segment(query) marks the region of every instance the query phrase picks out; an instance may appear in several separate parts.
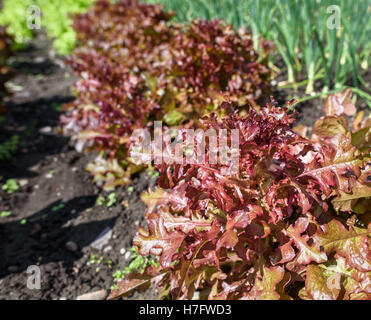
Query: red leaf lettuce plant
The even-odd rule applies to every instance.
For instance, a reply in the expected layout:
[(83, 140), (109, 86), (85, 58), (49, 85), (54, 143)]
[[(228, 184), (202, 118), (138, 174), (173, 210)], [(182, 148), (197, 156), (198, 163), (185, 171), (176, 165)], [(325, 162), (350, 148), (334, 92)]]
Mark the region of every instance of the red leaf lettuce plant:
[[(80, 79), (76, 84), (77, 98), (68, 108), (67, 115), (61, 117), (64, 133), (72, 134), (80, 150), (86, 147), (100, 151), (100, 157), (87, 168), (93, 173), (96, 181), (105, 183), (105, 188), (112, 188), (129, 182), (130, 174), (142, 168), (132, 164), (128, 156), (131, 133), (138, 128), (151, 128), (154, 120), (164, 120), (169, 127), (188, 126), (196, 126), (199, 118), (217, 109), (225, 95), (242, 107), (248, 102), (254, 104), (268, 92), (270, 73), (265, 60), (258, 62), (258, 55), (253, 49), (252, 36), (241, 29), (237, 33), (231, 27), (218, 20), (208, 21), (196, 21), (187, 26), (168, 23), (174, 13), (165, 13), (159, 5), (151, 5), (132, 0), (123, 0), (112, 4), (107, 0), (97, 2), (88, 13), (76, 16), (74, 27), (77, 33), (78, 45), (70, 62)], [(262, 42), (263, 49), (267, 51), (271, 48), (268, 43)]]
[(371, 195), (370, 118), (362, 121), (359, 115), (354, 124), (355, 130), (352, 134), (343, 110), (351, 106), (350, 91), (327, 97), (324, 116), (315, 123), (311, 141), (295, 133), (291, 128), (294, 118), (287, 113), (290, 103), (280, 109), (273, 100), (260, 110), (251, 107), (245, 116), (236, 114), (220, 119), (214, 114), (202, 118), (201, 125), (204, 130), (239, 129), (239, 156), (238, 173), (230, 175), (221, 174), (224, 165), (219, 161), (215, 164), (207, 164), (212, 151), (206, 148), (206, 164), (161, 164), (156, 166), (160, 173), (158, 188), (143, 195), (142, 199), (147, 205), (146, 218), (148, 229), (139, 228), (133, 244), (142, 255), (152, 254), (158, 256), (160, 267), (149, 266), (144, 273), (129, 275), (118, 283), (119, 289), (111, 292), (110, 299), (128, 294), (135, 289), (145, 289), (153, 282), (161, 292), (159, 298), (184, 299), (345, 299), (371, 299), (371, 253), (370, 246), (371, 224)]

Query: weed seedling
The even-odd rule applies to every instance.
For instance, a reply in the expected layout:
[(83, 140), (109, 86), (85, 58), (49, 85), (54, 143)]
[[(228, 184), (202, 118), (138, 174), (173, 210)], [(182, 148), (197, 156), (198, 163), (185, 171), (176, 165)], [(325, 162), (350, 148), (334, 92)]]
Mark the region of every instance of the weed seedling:
[(151, 256), (142, 256), (133, 246), (130, 251), (132, 252), (131, 261), (129, 265), (123, 270), (116, 270), (113, 274), (114, 279), (114, 283), (111, 287), (111, 291), (112, 290), (118, 289), (117, 281), (125, 278), (125, 275), (132, 273), (143, 273), (145, 269), (149, 266), (154, 266), (158, 267), (160, 265), (159, 264), (155, 257)]
[(115, 204), (117, 200), (115, 194), (116, 193), (110, 193), (108, 196), (108, 201), (106, 205), (106, 207), (110, 207)]
[(61, 203), (53, 207), (52, 208), (51, 210), (54, 212), (58, 211), (65, 207), (65, 204)]
[(11, 215), (11, 211), (3, 211), (0, 213), (0, 217), (3, 218), (7, 217)]
[(96, 267), (95, 271), (98, 272), (100, 271), (102, 265), (106, 264), (109, 267), (107, 268), (111, 268), (112, 266), (112, 260), (108, 259), (109, 260), (104, 259), (104, 257), (97, 254), (91, 254), (90, 258), (89, 256), (88, 264), (91, 265), (96, 265)]
[(103, 196), (99, 196), (96, 201), (96, 203), (98, 206), (102, 206), (105, 202), (105, 198)]
[(148, 173), (152, 178), (156, 178), (159, 177), (159, 172), (155, 170), (151, 171), (148, 172)]
[(14, 179), (8, 179), (4, 185), (2, 186), (2, 190), (7, 191), (8, 194), (12, 194), (13, 193), (19, 189), (19, 186), (16, 180)]

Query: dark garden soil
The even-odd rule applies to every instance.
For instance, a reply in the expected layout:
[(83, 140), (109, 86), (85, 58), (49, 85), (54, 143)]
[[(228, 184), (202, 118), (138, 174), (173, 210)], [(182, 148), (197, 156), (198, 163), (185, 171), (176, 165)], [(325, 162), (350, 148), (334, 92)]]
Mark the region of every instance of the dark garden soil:
[[(143, 191), (155, 185), (155, 179), (146, 173), (141, 174), (133, 179), (133, 192), (129, 192), (127, 187), (115, 190), (117, 201), (113, 206), (97, 205), (96, 200), (99, 195), (108, 196), (94, 184), (90, 175), (84, 169), (93, 155), (77, 153), (68, 138), (60, 135), (59, 126), (60, 106), (72, 100), (71, 87), (75, 80), (73, 73), (64, 64), (62, 59), (55, 57), (44, 34), (39, 34), (28, 50), (16, 53), (11, 62), (18, 75), (12, 80), (14, 95), (5, 103), (8, 110), (5, 121), (0, 128), (0, 144), (14, 134), (20, 136), (20, 145), (12, 160), (0, 163), (0, 185), (4, 184), (7, 179), (14, 178), (20, 183), (20, 188), (11, 195), (0, 189), (0, 211), (11, 211), (11, 216), (0, 218), (0, 299), (76, 299), (79, 295), (103, 289), (108, 291), (113, 282), (112, 272), (123, 269), (130, 261), (130, 249), (132, 239), (138, 226), (144, 224), (143, 215), (145, 208), (139, 197)], [(311, 126), (322, 113), (323, 102), (318, 99), (314, 99), (299, 107), (299, 123)], [(41, 272), (41, 290), (27, 288), (27, 268), (32, 265), (39, 265)], [(93, 248), (91, 244), (108, 226), (112, 231), (112, 236), (100, 250)], [(156, 297), (153, 291), (143, 294), (135, 293), (132, 299), (152, 299)], [(273, 94), (282, 102), (289, 95), (291, 91), (277, 91)], [(91, 263), (92, 254), (102, 258), (100, 263)]]
[[(0, 218), (0, 299), (74, 299), (79, 295), (103, 289), (108, 291), (113, 282), (112, 273), (118, 269), (122, 270), (130, 261), (130, 252), (131, 242), (137, 227), (143, 223), (143, 215), (145, 208), (139, 197), (142, 192), (155, 184), (155, 179), (144, 173), (133, 179), (133, 190), (130, 194), (126, 188), (116, 190), (117, 203), (108, 208), (104, 205), (98, 207), (96, 200), (99, 194), (108, 196), (94, 185), (90, 176), (84, 168), (93, 155), (77, 153), (68, 138), (59, 135), (58, 126), (61, 105), (73, 99), (70, 88), (75, 80), (71, 71), (63, 63), (61, 59), (51, 57), (49, 43), (41, 33), (27, 51), (17, 53), (11, 62), (18, 74), (12, 81), (14, 94), (6, 104), (8, 111), (5, 122), (0, 128), (0, 143), (14, 134), (20, 135), (20, 148), (11, 161), (0, 163), (0, 186), (9, 178), (16, 178), (21, 185), (19, 190), (10, 195), (0, 189), (0, 211), (11, 211), (11, 215), (5, 218)], [(41, 290), (31, 290), (27, 288), (27, 268), (32, 265), (40, 265), (41, 277)], [(107, 227), (112, 229), (112, 235), (109, 241), (99, 250), (92, 248), (91, 244)], [(152, 299), (156, 297), (151, 291), (143, 295), (134, 294), (133, 298)], [(100, 263), (88, 263), (92, 255), (97, 255), (96, 261), (103, 257)], [(71, 246), (71, 240), (77, 247)]]

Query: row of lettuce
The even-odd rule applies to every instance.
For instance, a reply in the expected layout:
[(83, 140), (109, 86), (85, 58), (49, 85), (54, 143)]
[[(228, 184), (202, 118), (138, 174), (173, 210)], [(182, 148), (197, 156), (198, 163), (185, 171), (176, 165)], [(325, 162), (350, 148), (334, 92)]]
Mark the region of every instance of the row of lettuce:
[[(371, 299), (371, 253), (370, 246), (371, 224), (371, 165), (370, 148), (371, 122), (363, 110), (355, 115), (351, 130), (346, 116), (356, 113), (349, 90), (329, 96), (325, 102), (325, 116), (316, 121), (311, 139), (291, 128), (295, 117), (289, 112), (292, 101), (281, 107), (273, 100), (269, 100), (271, 75), (266, 57), (272, 48), (270, 42), (259, 40), (261, 59), (254, 49), (253, 36), (241, 28), (237, 31), (218, 20), (196, 20), (187, 25), (169, 24), (173, 13), (166, 13), (160, 6), (125, 0), (120, 2), (99, 1), (86, 13), (76, 16), (73, 26), (77, 35), (77, 46), (69, 62), (80, 79), (75, 86), (77, 99), (67, 107), (61, 119), (63, 131), (74, 139), (79, 150), (97, 150), (100, 156), (88, 166), (96, 181), (108, 189), (129, 183), (132, 174), (146, 167), (135, 163), (131, 157), (132, 133), (138, 128), (153, 134), (154, 121), (163, 121), (166, 129), (178, 129), (174, 137), (183, 136), (188, 128), (239, 131), (238, 170), (225, 175), (226, 164), (218, 157), (216, 162), (198, 164), (197, 160), (179, 163), (166, 162), (155, 165), (160, 174), (157, 188), (142, 195), (142, 199), (147, 205), (146, 218), (148, 229), (139, 228), (133, 244), (143, 256), (151, 254), (158, 257), (160, 263), (148, 266), (144, 272), (126, 275), (111, 294), (111, 298), (129, 294), (135, 289), (145, 290), (154, 283), (160, 291), (161, 299)], [(179, 139), (190, 156), (195, 158), (203, 139), (191, 141)], [(175, 149), (169, 148), (170, 141), (165, 141), (163, 147), (175, 159)], [(205, 156), (208, 160), (214, 155), (207, 139)]]
[[(73, 69), (80, 79), (74, 87), (78, 98), (67, 107), (67, 114), (62, 117), (63, 131), (73, 136), (79, 149), (85, 148), (99, 150), (99, 157), (87, 167), (93, 173), (96, 182), (104, 184), (106, 190), (129, 182), (131, 174), (143, 168), (131, 162), (128, 152), (132, 143), (130, 138), (135, 129), (153, 129), (153, 121), (163, 121), (168, 128), (189, 127), (197, 126), (200, 118), (212, 111), (216, 111), (220, 114), (227, 111), (218, 107), (227, 98), (234, 103), (235, 108), (244, 108), (248, 102), (255, 105), (269, 95), (271, 74), (266, 60), (260, 59), (254, 50), (252, 36), (244, 30), (234, 31), (232, 27), (217, 20), (208, 21), (198, 20), (187, 26), (168, 23), (173, 14), (164, 12), (160, 6), (129, 0), (112, 4), (108, 1), (98, 1), (89, 12), (75, 17), (74, 26), (77, 33), (77, 47), (69, 61)], [(261, 47), (267, 52), (271, 49), (270, 43), (261, 40)]]
[[(159, 264), (151, 264), (143, 272), (126, 275), (111, 294), (111, 299), (128, 294), (137, 289), (144, 290), (154, 283), (160, 291), (160, 298), (185, 299), (371, 299), (371, 173), (371, 118), (362, 111), (356, 114), (351, 127), (345, 115), (355, 114), (350, 90), (329, 96), (325, 101), (324, 116), (316, 121), (311, 140), (302, 131), (292, 129), (294, 115), (289, 111), (292, 101), (281, 107), (273, 100), (267, 99), (271, 92), (270, 82), (272, 74), (267, 60), (273, 45), (262, 39), (256, 43), (252, 34), (241, 28), (237, 30), (219, 20), (196, 20), (186, 25), (170, 24), (173, 13), (163, 11), (162, 7), (129, 0), (115, 2), (100, 0), (87, 12), (76, 16), (73, 25), (76, 36), (76, 48), (68, 61), (79, 78), (75, 86), (76, 100), (65, 107), (66, 113), (61, 117), (62, 131), (72, 136), (78, 150), (98, 150), (99, 156), (88, 167), (96, 182), (109, 189), (130, 183), (131, 175), (146, 168), (134, 162), (130, 154), (132, 132), (141, 128), (152, 135), (154, 121), (162, 121), (167, 129), (176, 129), (180, 137), (189, 129), (239, 130), (238, 171), (225, 175), (226, 164), (219, 158), (214, 162), (199, 165), (196, 160), (190, 163), (163, 163), (155, 165), (160, 174), (157, 189), (142, 194), (142, 199), (147, 205), (146, 218), (148, 229), (139, 228), (134, 241), (135, 248), (144, 256), (151, 254), (158, 257)], [(196, 156), (201, 140), (182, 141), (184, 150), (193, 151), (187, 154)], [(206, 160), (215, 157), (206, 140)], [(176, 154), (167, 141), (163, 147), (176, 159)], [(8, 56), (7, 46), (1, 46), (1, 58)], [(3, 32), (0, 40), (7, 44), (11, 41)], [(7, 70), (2, 59), (1, 70)]]

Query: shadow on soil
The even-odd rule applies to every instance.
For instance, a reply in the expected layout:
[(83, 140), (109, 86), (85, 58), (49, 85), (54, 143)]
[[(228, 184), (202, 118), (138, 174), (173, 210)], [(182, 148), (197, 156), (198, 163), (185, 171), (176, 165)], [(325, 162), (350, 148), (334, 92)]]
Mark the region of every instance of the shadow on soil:
[[(72, 267), (74, 261), (80, 259), (82, 255), (81, 248), (88, 245), (107, 227), (112, 227), (115, 223), (116, 218), (111, 218), (99, 221), (81, 224), (75, 226), (68, 222), (84, 211), (84, 210), (93, 206), (96, 200), (96, 196), (81, 196), (64, 203), (59, 200), (52, 203), (43, 209), (33, 214), (26, 220), (17, 220), (0, 225), (0, 250), (1, 254), (0, 269), (0, 279), (12, 272), (21, 272), (27, 269), (29, 265), (44, 264), (54, 262), (63, 261), (67, 267)], [(76, 251), (67, 250), (66, 243), (71, 240), (78, 246)], [(74, 207), (75, 212), (71, 211)]]

